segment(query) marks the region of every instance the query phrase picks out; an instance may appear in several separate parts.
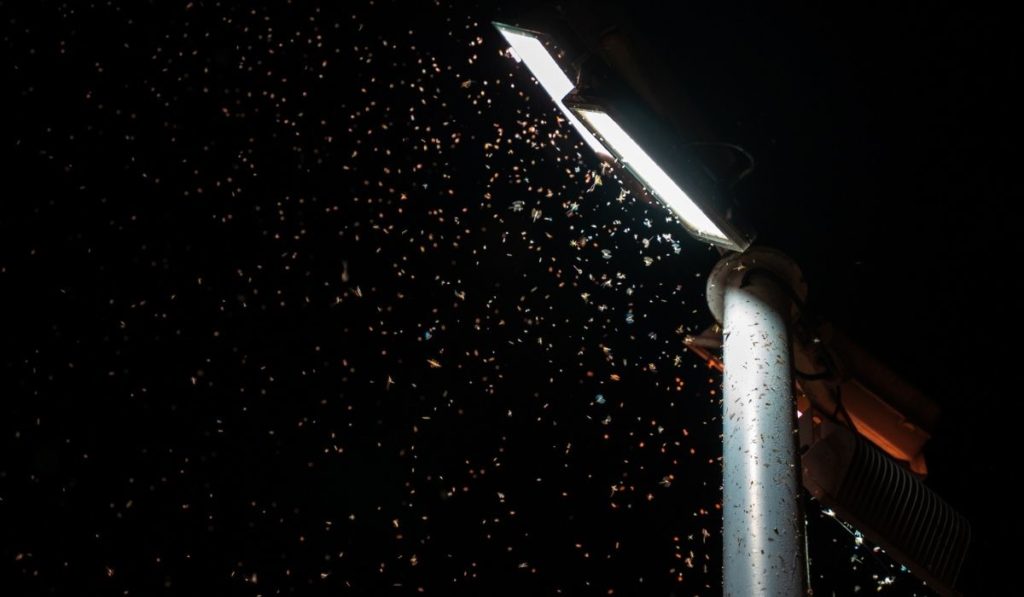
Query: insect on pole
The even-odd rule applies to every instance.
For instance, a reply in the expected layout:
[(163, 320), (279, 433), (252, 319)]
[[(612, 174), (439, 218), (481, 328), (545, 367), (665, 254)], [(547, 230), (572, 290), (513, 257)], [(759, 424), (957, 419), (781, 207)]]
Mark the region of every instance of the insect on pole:
[(736, 597), (757, 595), (794, 596), (805, 595), (804, 520), (800, 505), (800, 477), (795, 428), (796, 408), (794, 399), (789, 325), (794, 311), (794, 298), (801, 300), (806, 291), (799, 269), (781, 252), (756, 246), (742, 254), (730, 254), (718, 262), (709, 279), (707, 293), (710, 309), (723, 326), (723, 356), (726, 366), (723, 375), (723, 595)]

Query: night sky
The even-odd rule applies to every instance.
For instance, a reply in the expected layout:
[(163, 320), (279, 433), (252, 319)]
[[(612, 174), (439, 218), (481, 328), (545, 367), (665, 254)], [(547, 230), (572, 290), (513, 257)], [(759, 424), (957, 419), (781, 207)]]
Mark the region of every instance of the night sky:
[[(703, 287), (719, 253), (691, 239), (667, 211), (631, 195), (583, 144), (522, 66), (513, 61), (489, 21), (515, 13), (472, 2), (180, 2), (1, 2), (4, 186), (0, 203), (0, 591), (5, 595), (713, 595), (721, 593), (721, 376), (681, 342), (711, 324)], [(1009, 206), (1020, 202), (1019, 181), (1012, 181), (1010, 86), (1020, 63), (997, 29), (1001, 15), (889, 13), (826, 15), (793, 9), (678, 7), (659, 26), (682, 26), (675, 57), (691, 55), (696, 97), (724, 135), (750, 149), (759, 165), (737, 193), (770, 242), (790, 251), (807, 272), (812, 302), (947, 409), (946, 424), (932, 443), (930, 484), (974, 523), (976, 549), (965, 573), (970, 594), (994, 593), (1010, 577), (1011, 555), (995, 546), (1021, 526), (1000, 479), (1012, 471), (1013, 357), (997, 347), (1022, 327), (997, 321), (1016, 285)], [(816, 594), (931, 595), (918, 581), (810, 500), (811, 572)], [(965, 196), (984, 216), (960, 212)]]

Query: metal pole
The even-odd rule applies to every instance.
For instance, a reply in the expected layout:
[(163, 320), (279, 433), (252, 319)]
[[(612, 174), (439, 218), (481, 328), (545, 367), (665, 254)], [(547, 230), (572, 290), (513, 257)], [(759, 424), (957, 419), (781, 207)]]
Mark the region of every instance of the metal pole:
[(757, 247), (745, 253), (726, 256), (716, 266), (708, 282), (709, 307), (723, 325), (724, 366), (723, 391), (723, 540), (724, 548), (723, 595), (735, 597), (766, 596), (797, 597), (805, 594), (804, 522), (799, 499), (799, 477), (789, 327), (795, 296), (803, 295), (804, 288), (799, 270), (782, 252)]

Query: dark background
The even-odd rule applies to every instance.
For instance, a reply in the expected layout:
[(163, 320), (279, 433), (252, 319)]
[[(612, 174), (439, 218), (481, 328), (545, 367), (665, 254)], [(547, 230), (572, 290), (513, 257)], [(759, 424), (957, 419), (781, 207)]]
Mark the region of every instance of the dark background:
[[(718, 376), (682, 347), (682, 335), (709, 325), (702, 288), (717, 253), (689, 239), (664, 211), (626, 196), (579, 142), (524, 71), (507, 58), (489, 20), (511, 13), (470, 3), (234, 6), (209, 2), (3, 3), (4, 184), (0, 213), (2, 432), (0, 451), (0, 570), (6, 594), (564, 594), (687, 595), (720, 593)], [(679, 65), (694, 99), (721, 134), (754, 153), (759, 167), (736, 192), (765, 241), (789, 251), (807, 273), (813, 305), (946, 408), (945, 424), (929, 447), (930, 485), (973, 521), (976, 542), (964, 578), (969, 594), (990, 594), (1016, 585), (1010, 544), (1021, 528), (1007, 483), (1014, 477), (1016, 301), (1017, 101), (1019, 29), (1005, 13), (860, 6), (847, 11), (730, 5), (675, 7), (630, 3), (654, 42)], [(818, 594), (928, 594), (919, 584), (810, 505), (812, 573)]]

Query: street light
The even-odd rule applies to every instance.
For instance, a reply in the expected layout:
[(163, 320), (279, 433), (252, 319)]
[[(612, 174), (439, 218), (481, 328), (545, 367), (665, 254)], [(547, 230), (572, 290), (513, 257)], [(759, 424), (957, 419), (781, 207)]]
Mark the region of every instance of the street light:
[[(799, 268), (782, 253), (756, 246), (745, 253), (733, 253), (720, 260), (709, 278), (708, 293), (715, 317), (724, 324), (723, 358), (728, 365), (723, 372), (723, 591), (725, 595), (799, 596), (805, 593), (804, 520), (799, 501), (800, 486), (792, 389), (793, 385), (789, 327), (793, 313), (793, 295), (801, 297), (807, 292)], [(570, 106), (607, 147), (622, 166), (676, 214), (695, 238), (729, 250), (744, 251), (750, 243), (735, 232), (730, 236), (650, 157), (621, 125), (605, 111), (570, 101)]]
[[(727, 251), (708, 277), (707, 296), (710, 311), (723, 327), (723, 593), (728, 596), (766, 595), (796, 597), (806, 594), (807, 576), (803, 518), (799, 496), (801, 478), (812, 494), (864, 526), (867, 533), (936, 589), (951, 595), (970, 535), (967, 522), (897, 463), (880, 464), (875, 449), (858, 437), (848, 441), (837, 430), (816, 446), (805, 443), (809, 457), (802, 462), (798, 454), (791, 323), (798, 319), (807, 289), (798, 266), (780, 251), (751, 245), (752, 238), (714, 205), (713, 187), (664, 128), (635, 108), (645, 102), (625, 95), (604, 75), (577, 86), (553, 54), (538, 33), (495, 22), (496, 26), (575, 128), (602, 159), (618, 166), (628, 184), (639, 186), (674, 212), (693, 236)], [(838, 397), (822, 396), (828, 389), (808, 382), (804, 394), (814, 404), (802, 427), (810, 427), (820, 413), (856, 430), (855, 421), (871, 424), (869, 439), (893, 456), (910, 460), (909, 469), (923, 473), (918, 432), (888, 431), (912, 423), (886, 394), (905, 394), (890, 375), (884, 388), (856, 383), (879, 377), (876, 367), (854, 367), (856, 379), (843, 379), (834, 371), (835, 382), (875, 391), (862, 391), (853, 417)], [(649, 65), (639, 62), (625, 39), (589, 14), (579, 19), (589, 25), (588, 35), (622, 79), (651, 79)], [(815, 351), (802, 346), (796, 356), (806, 362)], [(894, 520), (891, 512), (901, 512), (907, 520)], [(941, 533), (932, 529), (940, 523), (950, 527)], [(872, 490), (852, 491), (853, 482)], [(832, 403), (836, 407), (830, 414), (820, 406)], [(581, 60), (575, 60), (572, 69), (582, 71)], [(643, 80), (650, 101), (651, 83)], [(937, 539), (943, 543), (937, 547), (928, 543)]]
[[(725, 433), (723, 439), (724, 494), (723, 498), (724, 588), (726, 596), (764, 594), (795, 597), (805, 592), (803, 520), (799, 502), (799, 488), (788, 327), (793, 295), (802, 290), (802, 279), (796, 266), (779, 252), (760, 248), (747, 250), (751, 242), (719, 214), (702, 206), (643, 148), (621, 122), (627, 118), (613, 118), (605, 107), (579, 97), (566, 98), (576, 86), (544, 45), (538, 33), (496, 22), (495, 26), (551, 98), (600, 157), (615, 162), (681, 219), (686, 229), (698, 239), (738, 253), (726, 257), (714, 270), (715, 292), (724, 308), (714, 314), (726, 325), (725, 355), (728, 365), (723, 384)], [(771, 275), (736, 275), (747, 269)], [(784, 279), (789, 286), (782, 289), (776, 281)]]

